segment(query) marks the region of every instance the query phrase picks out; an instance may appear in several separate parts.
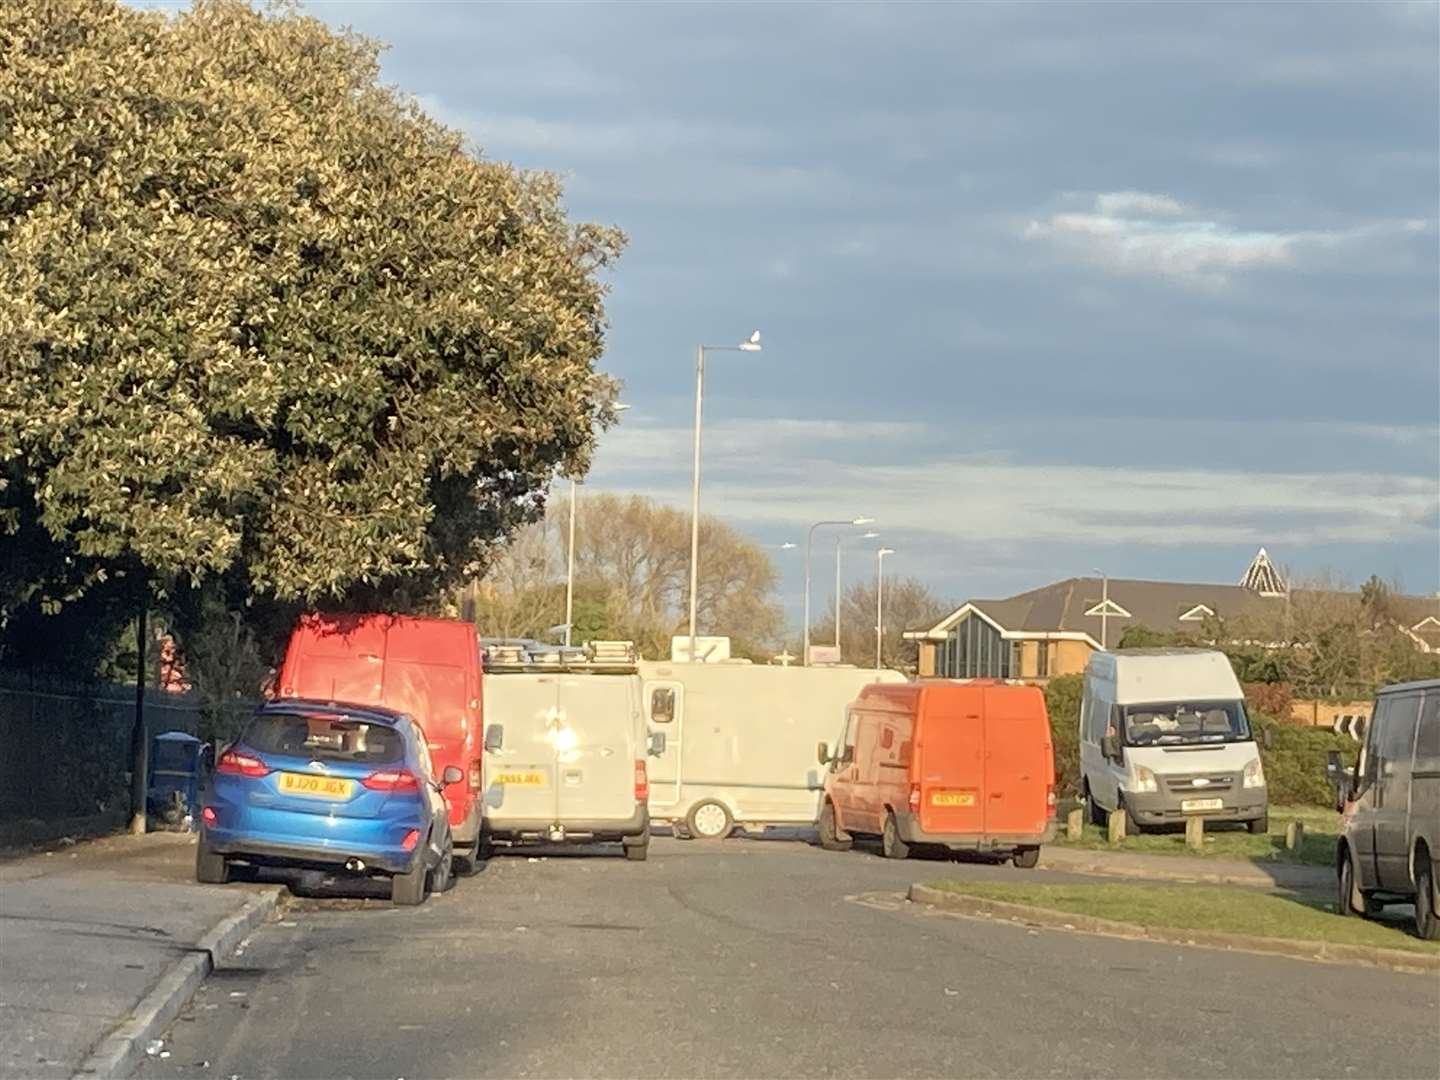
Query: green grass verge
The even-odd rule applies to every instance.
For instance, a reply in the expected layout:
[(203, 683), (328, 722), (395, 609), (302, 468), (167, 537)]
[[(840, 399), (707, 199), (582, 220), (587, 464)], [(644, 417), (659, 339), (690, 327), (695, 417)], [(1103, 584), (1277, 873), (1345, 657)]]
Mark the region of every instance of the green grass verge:
[[(1243, 825), (1215, 823), (1207, 825), (1203, 852), (1197, 852), (1187, 848), (1183, 830), (1127, 836), (1121, 844), (1111, 847), (1104, 829), (1087, 824), (1079, 841), (1067, 840), (1063, 819), (1055, 844), (1062, 846), (1152, 854), (1202, 855), (1210, 857), (1334, 866), (1335, 844), (1340, 828), (1340, 815), (1332, 811), (1310, 807), (1272, 807), (1269, 813), (1270, 830), (1267, 835), (1250, 835)], [(1301, 848), (1293, 853), (1284, 847), (1286, 825), (1295, 819), (1304, 822), (1305, 836)]]
[(1413, 922), (1398, 913), (1382, 922), (1337, 916), (1324, 902), (1222, 886), (1122, 884), (1062, 885), (940, 881), (931, 887), (958, 894), (1096, 917), (1151, 928), (1216, 931), (1290, 940), (1381, 947), (1440, 955), (1440, 942), (1426, 942), (1412, 936)]

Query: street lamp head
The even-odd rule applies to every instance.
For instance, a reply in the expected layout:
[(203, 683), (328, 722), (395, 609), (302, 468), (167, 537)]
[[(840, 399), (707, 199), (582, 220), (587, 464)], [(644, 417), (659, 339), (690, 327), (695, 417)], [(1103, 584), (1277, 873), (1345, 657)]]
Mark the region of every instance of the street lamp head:
[(760, 330), (756, 329), (746, 341), (738, 346), (741, 351), (752, 352), (757, 352), (762, 350)]
[(872, 524), (877, 520), (875, 518), (866, 516), (861, 516), (851, 520), (850, 524), (854, 526), (860, 526)]
[(792, 550), (799, 546), (793, 542), (784, 542), (779, 545), (779, 550)]
[(882, 557), (896, 553), (894, 548), (883, 547), (878, 550), (877, 556)]
[(880, 536), (879, 532), (871, 531), (867, 531), (866, 533), (862, 534), (861, 539), (874, 539)]

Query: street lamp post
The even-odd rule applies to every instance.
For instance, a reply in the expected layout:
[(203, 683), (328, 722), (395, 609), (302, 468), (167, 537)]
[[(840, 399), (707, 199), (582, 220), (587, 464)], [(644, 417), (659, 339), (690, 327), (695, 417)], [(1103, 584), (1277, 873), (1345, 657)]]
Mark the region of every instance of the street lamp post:
[[(835, 609), (834, 613), (835, 627), (835, 646), (838, 652), (841, 648), (842, 579), (841, 564), (841, 549), (844, 542), (848, 539), (857, 539), (841, 534), (836, 541), (835, 566)], [(861, 535), (858, 539), (872, 539), (879, 538), (879, 533), (874, 531), (870, 531)]]
[(801, 661), (803, 666), (809, 666), (811, 606), (811, 564), (814, 534), (816, 529), (825, 526), (858, 526), (872, 524), (875, 519), (870, 517), (857, 517), (849, 520), (839, 519), (818, 521), (811, 526), (807, 535), (805, 562), (804, 617), (802, 657)]
[(876, 661), (875, 666), (878, 671), (882, 667), (883, 617), (883, 568), (885, 556), (896, 553), (894, 549), (882, 547), (877, 551), (876, 614)]
[(1108, 650), (1108, 623), (1109, 613), (1108, 590), (1108, 575), (1096, 567), (1091, 570), (1102, 578), (1102, 598), (1100, 610), (1101, 614), (1102, 632), (1101, 646), (1103, 651)]
[(706, 351), (728, 351), (757, 352), (761, 350), (760, 332), (756, 329), (746, 341), (736, 346), (697, 346), (692, 491), (692, 516), (689, 595), (689, 642), (691, 663), (696, 660), (698, 584), (699, 512), (701, 465), (704, 368)]

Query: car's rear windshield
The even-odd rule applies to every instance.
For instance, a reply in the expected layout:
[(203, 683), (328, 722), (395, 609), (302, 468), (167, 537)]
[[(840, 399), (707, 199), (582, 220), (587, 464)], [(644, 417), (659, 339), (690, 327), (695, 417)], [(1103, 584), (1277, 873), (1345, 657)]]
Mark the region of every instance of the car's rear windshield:
[(404, 759), (404, 740), (392, 726), (329, 713), (276, 713), (255, 715), (240, 740), (247, 746), (262, 754), (306, 757), (312, 760), (374, 764), (392, 764)]

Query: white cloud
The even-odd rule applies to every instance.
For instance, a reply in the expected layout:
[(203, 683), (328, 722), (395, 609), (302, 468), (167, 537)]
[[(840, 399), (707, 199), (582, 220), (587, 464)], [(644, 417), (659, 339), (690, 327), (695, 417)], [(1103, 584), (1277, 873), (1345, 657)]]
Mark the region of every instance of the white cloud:
[(1207, 285), (1224, 285), (1234, 272), (1296, 267), (1306, 253), (1422, 234), (1434, 229), (1433, 222), (1423, 220), (1377, 221), (1343, 229), (1283, 231), (1244, 229), (1214, 218), (1206, 218), (1168, 195), (1126, 191), (1097, 194), (1090, 212), (1059, 212), (1029, 222), (1023, 233), (1026, 239), (1048, 241), (1060, 249), (1117, 272), (1150, 274)]

